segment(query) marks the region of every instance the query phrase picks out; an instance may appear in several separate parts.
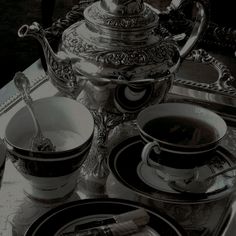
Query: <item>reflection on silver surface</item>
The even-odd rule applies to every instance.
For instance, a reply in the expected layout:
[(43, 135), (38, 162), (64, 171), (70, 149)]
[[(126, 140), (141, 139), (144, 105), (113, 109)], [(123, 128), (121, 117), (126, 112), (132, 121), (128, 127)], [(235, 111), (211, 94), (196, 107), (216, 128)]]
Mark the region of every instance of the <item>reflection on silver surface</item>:
[(228, 67), (224, 64), (216, 59), (208, 53), (202, 49), (198, 49), (191, 52), (191, 53), (183, 64), (176, 76), (173, 86), (168, 96), (167, 100), (172, 101), (177, 101), (188, 102), (198, 104), (206, 107), (210, 109), (215, 111), (229, 121), (235, 123), (236, 119), (236, 92), (235, 79), (232, 75)]

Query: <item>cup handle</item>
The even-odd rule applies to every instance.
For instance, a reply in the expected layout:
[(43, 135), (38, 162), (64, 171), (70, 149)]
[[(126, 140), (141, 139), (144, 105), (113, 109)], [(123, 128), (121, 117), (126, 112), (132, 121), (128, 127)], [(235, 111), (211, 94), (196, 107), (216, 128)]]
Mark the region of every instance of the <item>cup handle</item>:
[(156, 141), (152, 141), (154, 142), (150, 142), (145, 145), (143, 149), (141, 154), (142, 160), (144, 163), (151, 167), (158, 168), (160, 168), (160, 165), (156, 162), (154, 162), (154, 161), (150, 159), (150, 155), (151, 151), (153, 151), (158, 155), (162, 154), (161, 153), (161, 151), (159, 143)]

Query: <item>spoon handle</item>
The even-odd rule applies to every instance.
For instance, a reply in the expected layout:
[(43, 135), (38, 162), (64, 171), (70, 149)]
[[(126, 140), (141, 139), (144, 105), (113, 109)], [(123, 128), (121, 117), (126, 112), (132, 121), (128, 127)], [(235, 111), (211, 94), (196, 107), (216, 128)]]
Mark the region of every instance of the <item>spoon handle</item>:
[(220, 171), (214, 174), (209, 176), (209, 177), (206, 178), (206, 181), (212, 180), (211, 179), (223, 174), (236, 169), (236, 165), (235, 165), (233, 166), (232, 166), (223, 170)]
[(17, 72), (14, 77), (13, 79), (15, 85), (21, 94), (22, 98), (25, 102), (29, 111), (30, 111), (36, 131), (36, 136), (41, 136), (42, 132), (38, 121), (36, 118), (34, 109), (32, 105), (33, 100), (32, 99), (30, 95), (30, 83), (27, 77), (21, 72)]

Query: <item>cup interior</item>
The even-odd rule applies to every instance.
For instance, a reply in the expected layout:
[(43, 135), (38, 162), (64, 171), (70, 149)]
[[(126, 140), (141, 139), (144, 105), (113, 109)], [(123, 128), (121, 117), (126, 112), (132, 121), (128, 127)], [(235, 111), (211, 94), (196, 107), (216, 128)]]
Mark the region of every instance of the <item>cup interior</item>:
[[(53, 143), (56, 147), (56, 151), (65, 151), (73, 149), (83, 144), (92, 136), (94, 128), (94, 121), (92, 115), (86, 107), (74, 100), (63, 97), (50, 97), (37, 100), (33, 103), (35, 112), (44, 136), (50, 138)], [(31, 139), (35, 133), (33, 122), (27, 107), (23, 107), (12, 117), (7, 126), (5, 132), (5, 139), (14, 147), (26, 150), (30, 150), (30, 143)]]
[(162, 104), (158, 104), (147, 108), (140, 112), (137, 118), (137, 124), (142, 136), (146, 137), (149, 141), (156, 140), (161, 144), (166, 144), (175, 146), (180, 147), (191, 147), (196, 148), (213, 144), (219, 142), (225, 135), (227, 130), (227, 126), (224, 120), (220, 116), (213, 112), (205, 108), (195, 105), (183, 103), (164, 103)]

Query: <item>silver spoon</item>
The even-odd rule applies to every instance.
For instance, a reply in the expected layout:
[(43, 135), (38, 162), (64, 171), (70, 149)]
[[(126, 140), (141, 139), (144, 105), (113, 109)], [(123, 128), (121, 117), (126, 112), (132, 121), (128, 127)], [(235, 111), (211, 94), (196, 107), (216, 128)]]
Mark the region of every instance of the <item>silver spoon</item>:
[[(194, 179), (190, 180), (187, 182), (181, 181), (183, 182), (177, 181), (169, 181), (168, 184), (171, 188), (177, 191), (182, 193), (201, 194), (205, 194), (206, 192), (212, 184), (212, 182), (216, 177), (224, 174), (231, 171), (236, 169), (236, 165), (235, 165), (218, 172), (207, 177), (203, 179)], [(233, 178), (236, 176), (234, 175), (232, 176), (228, 176), (228, 178)]]
[(34, 109), (32, 105), (33, 101), (30, 95), (30, 83), (27, 77), (21, 72), (17, 72), (14, 77), (14, 81), (15, 85), (21, 94), (22, 98), (24, 101), (32, 117), (35, 129), (35, 134), (32, 138), (30, 147), (32, 151), (55, 151), (55, 147), (49, 138), (44, 137), (38, 121), (35, 114)]

